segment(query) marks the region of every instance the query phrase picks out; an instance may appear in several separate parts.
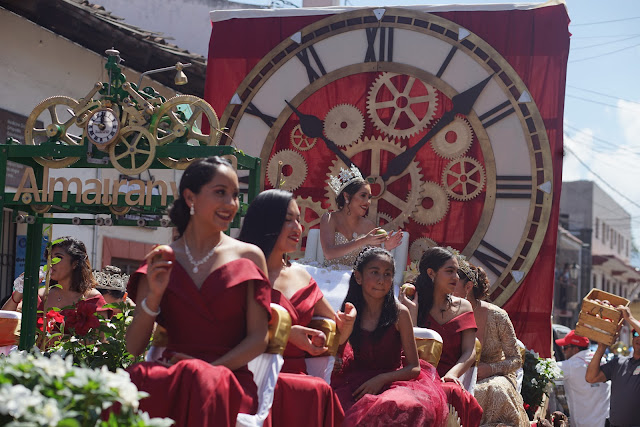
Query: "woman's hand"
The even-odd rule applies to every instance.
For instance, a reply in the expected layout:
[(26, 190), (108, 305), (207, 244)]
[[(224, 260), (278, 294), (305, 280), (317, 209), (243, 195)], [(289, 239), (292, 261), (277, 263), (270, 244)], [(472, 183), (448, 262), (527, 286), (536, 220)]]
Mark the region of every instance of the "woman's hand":
[(364, 383), (359, 387), (356, 390), (352, 395), (356, 401), (360, 400), (364, 395), (369, 394), (375, 395), (380, 393), (380, 392), (386, 384), (386, 381), (383, 375), (385, 374), (380, 374), (370, 379)]
[(482, 362), (478, 364), (477, 369), (477, 380), (479, 381), (483, 379), (487, 378), (493, 375), (493, 371), (491, 366), (488, 364)]
[(401, 289), (398, 296), (398, 301), (408, 308), (412, 320), (413, 326), (417, 326), (418, 304), (418, 294), (416, 289), (413, 295), (413, 300), (409, 298), (406, 294), (406, 289)]
[(385, 230), (379, 227), (376, 227), (367, 233), (361, 240), (364, 246), (381, 246), (386, 240), (387, 242), (388, 235)]
[(171, 247), (166, 245), (160, 245), (155, 248), (145, 256), (148, 265), (147, 270), (147, 278), (149, 285), (149, 293), (158, 296), (163, 295), (168, 284), (175, 256)]
[(345, 305), (345, 312), (339, 311), (335, 313), (335, 320), (337, 328), (340, 333), (340, 344), (344, 343), (348, 338), (351, 335), (357, 314), (357, 311), (353, 304), (348, 301)]
[(400, 245), (402, 241), (403, 234), (401, 230), (400, 230), (393, 232), (387, 236), (387, 239), (385, 243), (385, 249), (390, 251), (394, 249)]
[(326, 347), (326, 337), (323, 332), (315, 329), (305, 327), (298, 325), (294, 325), (291, 329), (289, 340), (297, 347), (313, 356), (318, 356), (328, 351), (328, 347)]
[(462, 383), (459, 378), (449, 372), (446, 373), (441, 379), (443, 383), (450, 382), (452, 382), (464, 389), (464, 387)]

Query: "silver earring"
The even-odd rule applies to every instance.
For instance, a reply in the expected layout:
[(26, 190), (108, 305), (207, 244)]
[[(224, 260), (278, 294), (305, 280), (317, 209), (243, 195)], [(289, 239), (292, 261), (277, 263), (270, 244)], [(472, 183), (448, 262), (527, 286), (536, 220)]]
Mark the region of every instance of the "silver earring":
[(195, 213), (194, 205), (193, 202), (190, 208), (190, 214), (192, 217)]

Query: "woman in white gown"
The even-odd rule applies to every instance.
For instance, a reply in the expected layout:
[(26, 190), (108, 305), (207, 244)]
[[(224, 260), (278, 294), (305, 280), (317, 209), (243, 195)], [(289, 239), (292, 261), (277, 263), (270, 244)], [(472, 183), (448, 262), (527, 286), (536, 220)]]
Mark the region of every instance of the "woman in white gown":
[(305, 267), (317, 282), (323, 293), (334, 309), (338, 310), (347, 293), (349, 280), (355, 259), (359, 252), (366, 246), (383, 246), (388, 250), (392, 250), (400, 244), (402, 239), (402, 231), (396, 231), (388, 234), (381, 228), (376, 226), (372, 220), (366, 217), (371, 201), (372, 195), (370, 186), (364, 179), (361, 173), (355, 165), (348, 169), (342, 169), (338, 177), (330, 177), (329, 185), (336, 195), (336, 203), (338, 210), (334, 212), (327, 212), (322, 216), (320, 224), (320, 240), (325, 260), (322, 266), (310, 265)]

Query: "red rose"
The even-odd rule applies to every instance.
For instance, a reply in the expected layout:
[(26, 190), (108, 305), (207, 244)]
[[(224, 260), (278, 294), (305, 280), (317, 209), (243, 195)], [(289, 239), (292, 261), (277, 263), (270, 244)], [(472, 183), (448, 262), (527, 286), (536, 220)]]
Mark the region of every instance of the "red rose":
[[(58, 323), (61, 324), (63, 323), (65, 319), (59, 312), (54, 310), (50, 310), (46, 315), (46, 321), (47, 325), (46, 330), (47, 332), (51, 332)], [(38, 316), (37, 321), (37, 326), (39, 330), (43, 331), (44, 320), (42, 316)]]
[(84, 300), (82, 300), (77, 303), (76, 308), (68, 313), (65, 318), (65, 324), (67, 328), (75, 330), (76, 335), (85, 336), (91, 328), (99, 328), (100, 324), (99, 320), (95, 315), (97, 306)]

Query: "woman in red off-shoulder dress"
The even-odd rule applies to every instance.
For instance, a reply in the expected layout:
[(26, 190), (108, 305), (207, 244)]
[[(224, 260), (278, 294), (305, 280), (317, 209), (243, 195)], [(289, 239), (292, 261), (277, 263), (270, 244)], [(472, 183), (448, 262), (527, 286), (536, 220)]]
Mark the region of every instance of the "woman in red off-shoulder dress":
[[(465, 390), (459, 378), (475, 364), (475, 340), (477, 328), (472, 307), (468, 301), (452, 295), (459, 279), (458, 273), (459, 265), (457, 256), (452, 251), (438, 247), (426, 249), (418, 265), (420, 273), (415, 284), (416, 292), (413, 300), (409, 299), (403, 291), (399, 293), (399, 300), (408, 307), (415, 325), (435, 330), (443, 337), (443, 348), (437, 371), (443, 382), (442, 386), (447, 396), (448, 402), (454, 406), (460, 417), (462, 425), (471, 427), (479, 426), (483, 412), (475, 398)], [(432, 367), (424, 362), (422, 366)]]
[(178, 426), (235, 426), (238, 413), (255, 413), (257, 406), (257, 390), (247, 363), (265, 350), (267, 342), (267, 327), (270, 310), (270, 285), (265, 275), (266, 263), (263, 254), (257, 247), (232, 239), (224, 234), (239, 207), (237, 174), (226, 160), (216, 157), (194, 161), (185, 171), (180, 183), (180, 194), (171, 209), (170, 216), (181, 236), (168, 247), (158, 246), (147, 256), (146, 261), (130, 279), (128, 290), (137, 305), (134, 318), (127, 332), (127, 348), (133, 355), (145, 351), (155, 320), (167, 330), (168, 343), (163, 362), (146, 362), (128, 368), (133, 382), (150, 396), (141, 401), (141, 409), (149, 412), (151, 416), (172, 418)]
[(277, 381), (271, 415), (267, 422), (275, 426), (305, 425), (310, 426), (341, 426), (344, 415), (340, 403), (329, 385), (323, 379), (307, 375), (305, 359), (310, 355), (317, 356), (327, 351), (324, 333), (307, 327), (314, 315), (335, 319), (343, 342), (347, 341), (355, 319), (355, 309), (351, 307), (343, 312), (334, 313), (316, 283), (304, 269), (290, 265), (285, 260), (285, 254), (295, 251), (302, 233), (300, 222), (300, 211), (291, 193), (280, 190), (266, 190), (253, 200), (245, 217), (239, 239), (259, 246), (266, 255), (270, 281), (273, 285), (272, 301), (286, 308), (292, 316), (292, 329), (284, 355), (284, 365)]

